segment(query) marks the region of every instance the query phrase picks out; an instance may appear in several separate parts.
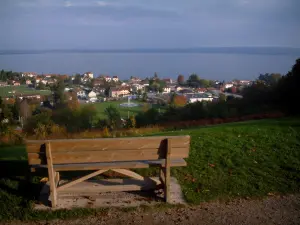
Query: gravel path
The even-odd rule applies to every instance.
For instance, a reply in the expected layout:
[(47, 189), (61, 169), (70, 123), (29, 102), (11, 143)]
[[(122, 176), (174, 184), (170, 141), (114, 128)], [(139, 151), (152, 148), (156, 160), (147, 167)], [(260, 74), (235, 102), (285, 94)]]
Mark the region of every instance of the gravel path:
[(144, 211), (140, 209), (130, 212), (121, 212), (120, 210), (112, 209), (100, 216), (81, 219), (63, 221), (59, 220), (51, 221), (27, 222), (29, 223), (19, 222), (8, 223), (10, 224), (27, 225), (47, 225), (60, 225), (64, 224), (69, 225), (79, 225), (83, 224), (94, 225), (108, 224), (115, 225), (128, 225), (141, 224), (145, 225), (160, 224), (168, 225), (179, 224), (192, 224), (199, 225), (206, 224), (213, 225), (217, 224), (232, 225), (242, 225), (246, 224), (253, 225), (267, 225), (280, 224), (285, 225), (300, 224), (300, 195), (279, 196), (275, 196), (260, 200), (251, 200), (239, 199), (228, 202), (217, 202), (203, 203), (197, 206), (189, 207), (168, 209), (159, 211), (157, 210), (150, 210)]

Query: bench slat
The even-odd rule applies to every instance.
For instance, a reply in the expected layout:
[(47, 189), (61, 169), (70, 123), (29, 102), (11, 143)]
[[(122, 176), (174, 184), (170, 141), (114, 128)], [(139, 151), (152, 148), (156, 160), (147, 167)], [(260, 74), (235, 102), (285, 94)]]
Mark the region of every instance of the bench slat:
[[(53, 164), (74, 163), (97, 162), (106, 162), (140, 160), (154, 160), (162, 158), (165, 158), (165, 151), (157, 149), (145, 149), (143, 150), (128, 150), (121, 154), (118, 150), (96, 151), (84, 151), (78, 152), (80, 151), (72, 152), (52, 152)], [(44, 154), (40, 153), (28, 153), (28, 160), (30, 165), (35, 164), (45, 164), (46, 162), (44, 158)], [(188, 158), (189, 149), (187, 148), (173, 148), (172, 151), (171, 158)]]
[[(51, 144), (52, 152), (75, 151), (89, 151), (112, 150), (119, 150), (146, 149), (166, 149), (166, 139), (168, 138), (172, 139), (172, 146), (176, 148), (177, 147), (189, 147), (190, 143), (190, 136), (169, 136), (171, 137), (163, 136), (159, 136), (157, 137), (146, 137), (124, 138), (113, 138), (91, 139), (71, 139), (49, 140)], [(45, 151), (41, 145), (48, 141), (42, 140), (39, 141), (35, 140), (26, 140), (26, 148), (28, 153), (41, 152)]]

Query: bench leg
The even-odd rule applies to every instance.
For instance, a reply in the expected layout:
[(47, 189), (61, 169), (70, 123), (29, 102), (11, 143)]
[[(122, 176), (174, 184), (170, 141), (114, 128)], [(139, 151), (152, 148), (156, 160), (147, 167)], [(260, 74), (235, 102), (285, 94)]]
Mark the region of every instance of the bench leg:
[(170, 166), (168, 169), (167, 167), (162, 169), (166, 170), (164, 171), (165, 173), (164, 191), (165, 196), (163, 197), (165, 197), (165, 201), (168, 203), (170, 203)]
[(57, 205), (57, 193), (56, 189), (55, 174), (53, 170), (52, 171), (52, 172), (48, 170), (49, 179), (50, 185), (50, 193), (51, 205), (54, 209)]
[(163, 168), (165, 173), (164, 191), (165, 195), (165, 200), (168, 204), (169, 203), (171, 202), (170, 193), (170, 170), (171, 168), (170, 163), (170, 158), (172, 145), (171, 144), (171, 139), (167, 139), (167, 146), (166, 153), (165, 164), (165, 168)]
[[(49, 141), (46, 145), (46, 152), (47, 162), (48, 172), (50, 187), (50, 193), (51, 205), (54, 209), (57, 205), (57, 194), (56, 183), (56, 179), (55, 172), (53, 166), (51, 150), (50, 144)], [(56, 177), (59, 178), (59, 176)]]

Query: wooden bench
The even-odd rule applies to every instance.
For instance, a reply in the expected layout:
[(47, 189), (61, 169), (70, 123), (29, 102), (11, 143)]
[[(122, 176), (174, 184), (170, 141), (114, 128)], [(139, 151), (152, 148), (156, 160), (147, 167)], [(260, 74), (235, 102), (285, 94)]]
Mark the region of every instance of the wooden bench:
[[(144, 180), (147, 179), (128, 169), (143, 168), (148, 168), (153, 165), (160, 168), (158, 183), (163, 184), (165, 201), (170, 202), (170, 167), (187, 166), (184, 158), (188, 158), (190, 142), (190, 136), (158, 136), (156, 137), (117, 138), (91, 139), (68, 139), (46, 140), (26, 140), (26, 148), (28, 155), (28, 162), (32, 170), (39, 168), (46, 168), (48, 171), (48, 175), (50, 186), (50, 198), (52, 207), (56, 207), (58, 193), (62, 192), (71, 187), (81, 182), (110, 170), (138, 180)], [(85, 170), (96, 171), (80, 178), (61, 185), (59, 185), (60, 177), (59, 171), (83, 171)], [(108, 185), (105, 190), (100, 191), (121, 191), (144, 190), (132, 185), (128, 187), (112, 185)]]

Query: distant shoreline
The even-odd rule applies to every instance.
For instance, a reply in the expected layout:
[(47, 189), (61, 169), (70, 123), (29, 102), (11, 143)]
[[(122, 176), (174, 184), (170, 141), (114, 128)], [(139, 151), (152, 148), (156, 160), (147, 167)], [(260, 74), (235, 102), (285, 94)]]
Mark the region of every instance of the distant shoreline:
[(194, 53), (217, 54), (245, 54), (250, 55), (248, 54), (255, 55), (295, 55), (300, 57), (300, 48), (282, 47), (201, 47), (197, 48), (157, 48), (149, 49), (145, 48), (135, 49), (56, 49), (34, 50), (0, 50), (0, 55), (4, 55), (37, 54), (49, 54), (58, 53), (62, 54), (79, 53), (177, 53), (175, 54), (184, 53)]

